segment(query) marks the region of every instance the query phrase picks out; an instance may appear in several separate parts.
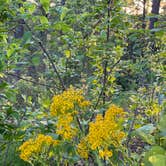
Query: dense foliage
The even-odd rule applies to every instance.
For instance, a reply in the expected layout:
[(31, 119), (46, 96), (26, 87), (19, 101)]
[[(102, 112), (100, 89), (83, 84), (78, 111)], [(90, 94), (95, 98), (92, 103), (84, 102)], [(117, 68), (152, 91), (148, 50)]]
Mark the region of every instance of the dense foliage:
[(165, 20), (164, 13), (159, 14), (160, 4), (166, 1), (152, 0), (152, 12), (148, 14), (147, 10), (150, 0), (143, 0), (140, 14), (125, 12), (129, 8), (133, 8), (135, 1), (111, 0), (0, 0), (0, 165), (7, 166), (41, 165), (45, 166), (58, 165), (101, 165), (124, 166), (136, 165), (153, 166), (166, 166), (166, 120), (165, 83), (166, 69), (165, 64), (166, 50)]

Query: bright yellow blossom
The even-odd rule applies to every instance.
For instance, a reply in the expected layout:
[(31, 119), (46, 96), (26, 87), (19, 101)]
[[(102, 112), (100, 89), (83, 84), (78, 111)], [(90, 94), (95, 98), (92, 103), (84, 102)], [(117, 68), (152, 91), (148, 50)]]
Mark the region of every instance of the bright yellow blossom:
[(28, 161), (29, 162), (36, 156), (37, 156), (47, 149), (48, 150), (50, 146), (55, 146), (59, 144), (59, 141), (57, 140), (52, 140), (54, 139), (50, 136), (47, 136), (40, 134), (35, 138), (37, 139), (30, 139), (22, 144), (19, 148), (20, 152), (21, 150), (20, 158), (24, 160), (24, 161)]
[(82, 139), (78, 145), (77, 147), (77, 151), (81, 157), (87, 159), (88, 157), (88, 152), (89, 154), (88, 149), (87, 140), (86, 139)]
[(63, 139), (65, 139), (69, 140), (73, 138), (75, 135), (76, 137), (77, 132), (77, 128), (76, 127), (72, 125), (73, 121), (73, 116), (72, 118), (71, 114), (66, 114), (68, 115), (60, 116), (59, 115), (58, 120), (56, 125), (57, 129), (56, 127), (56, 133), (62, 136)]
[(70, 87), (69, 89), (58, 95), (54, 95), (50, 110), (52, 116), (58, 117), (57, 118), (56, 129), (56, 133), (61, 136), (65, 140), (69, 140), (75, 137), (78, 131), (76, 127), (77, 126), (74, 120), (74, 116), (77, 116), (78, 112), (77, 110), (78, 110), (87, 106), (90, 105), (90, 102), (86, 100), (85, 99), (83, 96), (83, 92), (80, 90), (75, 90), (74, 88)]
[(91, 104), (90, 103), (90, 102), (86, 100), (85, 99), (83, 96), (83, 91), (79, 90), (75, 90), (74, 88), (70, 87), (69, 89), (58, 95), (55, 95), (53, 98), (53, 99), (50, 110), (52, 116), (56, 116), (63, 115), (70, 112), (70, 113), (74, 113), (72, 112), (74, 111), (76, 106), (80, 107), (81, 108), (85, 107)]
[(104, 150), (99, 150), (99, 156), (104, 159), (105, 158), (113, 157), (112, 156), (113, 154), (111, 150), (106, 149)]
[[(120, 144), (125, 135), (125, 133), (120, 130), (121, 127), (119, 123), (118, 124), (118, 119), (124, 117), (125, 114), (122, 108), (120, 108), (114, 105), (111, 105), (106, 112), (104, 116), (104, 117), (100, 114), (97, 115), (95, 121), (89, 123), (89, 132), (85, 138), (83, 138), (87, 141), (87, 145), (85, 146), (88, 146), (89, 150), (95, 150), (99, 152), (99, 156), (102, 158), (106, 157), (107, 158), (112, 156), (112, 151), (110, 150), (108, 150), (110, 146), (111, 145), (115, 145), (113, 146), (118, 147)], [(81, 157), (82, 155), (80, 150), (78, 150), (78, 151)], [(81, 142), (78, 147), (81, 146), (82, 144)]]

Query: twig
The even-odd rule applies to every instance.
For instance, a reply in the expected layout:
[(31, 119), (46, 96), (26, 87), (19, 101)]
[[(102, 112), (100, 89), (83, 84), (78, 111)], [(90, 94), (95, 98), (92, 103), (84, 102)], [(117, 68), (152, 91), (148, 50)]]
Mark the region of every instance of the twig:
[[(96, 109), (99, 103), (101, 97), (103, 96), (103, 104), (105, 104), (105, 97), (106, 99), (105, 91), (107, 80), (107, 74), (108, 76), (107, 68), (108, 62), (109, 61), (105, 60), (103, 74), (103, 85), (99, 94), (96, 104), (95, 103), (94, 109)], [(107, 31), (106, 42), (109, 42), (110, 34), (110, 18), (111, 14), (110, 13), (111, 9), (111, 5), (113, 2), (113, 0), (108, 0), (107, 11), (107, 16), (108, 22), (106, 23), (108, 23), (107, 27)], [(95, 113), (93, 113), (90, 119), (90, 121), (92, 121), (95, 115)], [(115, 67), (117, 63), (116, 62), (113, 66), (113, 68)]]
[(115, 67), (117, 66), (115, 65), (118, 65), (121, 60), (123, 56), (121, 56), (119, 60), (116, 61), (118, 62), (115, 62), (108, 73), (108, 75), (110, 75)]
[[(107, 69), (108, 61), (106, 60), (104, 64), (104, 67), (103, 76), (104, 74), (103, 78), (104, 76), (103, 81), (103, 86), (102, 90), (103, 88), (103, 94), (102, 92), (103, 98), (103, 104), (105, 104), (106, 96), (105, 92), (106, 88), (107, 78)], [(104, 114), (103, 115), (104, 117)]]
[[(96, 103), (94, 107), (92, 108), (95, 110), (97, 107), (99, 103), (101, 97), (103, 93), (104, 88), (102, 87), (100, 94), (99, 93), (98, 98)], [(94, 111), (91, 117), (90, 120), (91, 121), (94, 119), (95, 115)]]
[[(103, 72), (103, 89), (102, 87), (103, 94), (102, 92), (103, 98), (103, 104), (105, 104), (106, 96), (105, 92), (106, 88), (107, 78), (107, 73), (108, 75), (107, 70), (108, 60), (106, 60), (108, 59), (104, 60), (104, 64), (103, 69), (104, 67)], [(109, 42), (110, 34), (110, 19), (111, 13), (110, 15), (111, 8), (112, 0), (108, 0), (107, 9), (107, 20), (108, 18), (107, 25), (107, 31), (106, 42), (108, 43)], [(103, 111), (103, 115), (104, 117), (104, 113)]]
[[(54, 71), (56, 74), (60, 82), (62, 89), (63, 90), (65, 90), (66, 89), (63, 81), (58, 71), (56, 66), (53, 61), (50, 55), (46, 49), (43, 44), (40, 40), (35, 38), (35, 37), (32, 36), (33, 40), (37, 41), (39, 45), (43, 52), (46, 56), (50, 62)], [(25, 22), (24, 22), (28, 29), (32, 34), (33, 35), (34, 35), (31, 29), (27, 23)]]
[(38, 85), (45, 86), (50, 88), (54, 88), (57, 89), (57, 87), (46, 84), (41, 83), (28, 79), (22, 77), (18, 75), (10, 73), (5, 73), (8, 75), (12, 75), (10, 76), (16, 77), (22, 80), (33, 83)]
[(129, 157), (130, 156), (129, 143), (131, 139), (131, 135), (135, 122), (138, 112), (138, 111), (139, 110), (135, 109), (133, 118), (129, 129), (126, 142), (126, 146), (129, 152), (128, 153)]
[(80, 130), (83, 131), (80, 121), (77, 115), (76, 118), (76, 119), (78, 123)]
[(107, 8), (108, 6), (107, 15), (108, 19), (107, 24), (107, 43), (109, 41), (110, 33), (110, 17), (111, 15), (110, 14), (112, 1), (110, 0), (108, 0), (108, 4)]
[(61, 84), (62, 88), (62, 90), (65, 90), (66, 89), (63, 81), (57, 69), (57, 68), (53, 62), (53, 61), (49, 54), (41, 42), (37, 42), (39, 43), (39, 45), (43, 51), (47, 56), (47, 57), (49, 60), (55, 72), (56, 73), (59, 80)]

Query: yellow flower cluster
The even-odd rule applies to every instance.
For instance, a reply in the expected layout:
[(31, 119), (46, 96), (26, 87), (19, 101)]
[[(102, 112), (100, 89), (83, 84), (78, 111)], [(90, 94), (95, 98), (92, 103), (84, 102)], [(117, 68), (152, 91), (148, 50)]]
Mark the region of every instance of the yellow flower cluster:
[(72, 87), (71, 87), (62, 93), (53, 97), (53, 100), (50, 109), (51, 115), (57, 117), (56, 130), (57, 134), (61, 135), (63, 139), (71, 140), (77, 133), (77, 129), (75, 124), (74, 126), (74, 115), (75, 117), (78, 113), (78, 109), (80, 109), (90, 105), (90, 102), (86, 100), (85, 99), (83, 96), (83, 92), (80, 90), (76, 90)]
[(69, 140), (73, 138), (75, 135), (76, 137), (77, 131), (77, 127), (76, 129), (73, 125), (72, 127), (73, 120), (73, 116), (72, 118), (71, 114), (66, 115), (68, 116), (59, 116), (58, 118), (58, 122), (56, 126), (57, 128), (56, 133), (64, 137), (62, 138), (65, 139)]
[(88, 153), (89, 149), (88, 151), (87, 139), (85, 138), (83, 138), (80, 142), (77, 147), (77, 150), (80, 156), (83, 158), (87, 159), (88, 157)]
[[(125, 114), (122, 108), (120, 108), (114, 105), (111, 105), (109, 109), (106, 112), (104, 116), (104, 117), (100, 114), (96, 116), (96, 118), (95, 122), (90, 122), (89, 127), (89, 132), (85, 139), (86, 141), (87, 139), (88, 148), (91, 150), (96, 150), (99, 152), (99, 156), (102, 158), (106, 157), (110, 157), (112, 156), (112, 152), (113, 151), (109, 150), (110, 145), (114, 145), (116, 147), (120, 145), (122, 139), (124, 138), (125, 134), (120, 129), (120, 125), (118, 122), (119, 119), (123, 117), (124, 117)], [(80, 152), (81, 148), (87, 149), (87, 145), (84, 145), (81, 141), (80, 144), (78, 146), (78, 152), (80, 155), (81, 156), (85, 158), (85, 155), (81, 153)]]
[(54, 116), (65, 115), (67, 113), (72, 113), (74, 114), (78, 111), (75, 111), (76, 106), (80, 108), (82, 108), (90, 105), (90, 102), (86, 100), (85, 99), (82, 94), (84, 93), (80, 90), (76, 90), (72, 87), (69, 88), (69, 89), (65, 91), (61, 94), (57, 95), (54, 96), (53, 99), (50, 110), (51, 111), (51, 115)]
[(37, 156), (43, 152), (45, 152), (47, 148), (47, 152), (50, 146), (55, 146), (59, 144), (59, 141), (57, 140), (52, 140), (54, 139), (50, 136), (46, 136), (42, 134), (40, 134), (35, 138), (37, 139), (30, 139), (22, 144), (19, 148), (20, 152), (21, 150), (20, 158), (24, 160), (24, 161), (28, 161), (29, 162), (36, 156)]

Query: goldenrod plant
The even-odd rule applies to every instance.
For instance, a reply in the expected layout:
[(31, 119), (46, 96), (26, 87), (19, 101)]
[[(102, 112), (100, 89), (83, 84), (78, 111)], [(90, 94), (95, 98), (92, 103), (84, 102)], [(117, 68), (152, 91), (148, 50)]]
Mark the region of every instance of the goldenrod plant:
[[(107, 160), (107, 162), (111, 161), (111, 157), (114, 155), (114, 151), (119, 148), (122, 144), (122, 140), (125, 138), (125, 134), (122, 129), (122, 122), (124, 119), (126, 114), (123, 109), (117, 106), (112, 104), (106, 111), (104, 115), (100, 114), (97, 114), (95, 120), (88, 123), (88, 131), (83, 129), (84, 127), (82, 121), (85, 119), (79, 119), (79, 115), (87, 109), (90, 104), (90, 102), (84, 98), (82, 90), (75, 89), (71, 87), (60, 94), (54, 96), (50, 108), (50, 116), (56, 118), (55, 127), (55, 132), (59, 137), (55, 140), (50, 136), (41, 134), (37, 135), (35, 139), (30, 139), (25, 142), (19, 147), (20, 153), (20, 158), (28, 162), (32, 165), (36, 163), (44, 164), (49, 163), (48, 161), (52, 159), (57, 164), (63, 161), (57, 160), (56, 154), (62, 159), (65, 157), (63, 152), (65, 151), (62, 147), (67, 143), (71, 143), (75, 150), (75, 154), (78, 158), (88, 160), (90, 156), (102, 161)], [(69, 164), (69, 159), (67, 158), (71, 155), (69, 151), (64, 161)], [(57, 152), (56, 147), (58, 150)]]
[(165, 166), (166, 136), (165, 114), (166, 102), (166, 84), (165, 80), (166, 58), (165, 4), (165, 0), (0, 0), (0, 166), (84, 166), (138, 166), (142, 165), (149, 166)]

